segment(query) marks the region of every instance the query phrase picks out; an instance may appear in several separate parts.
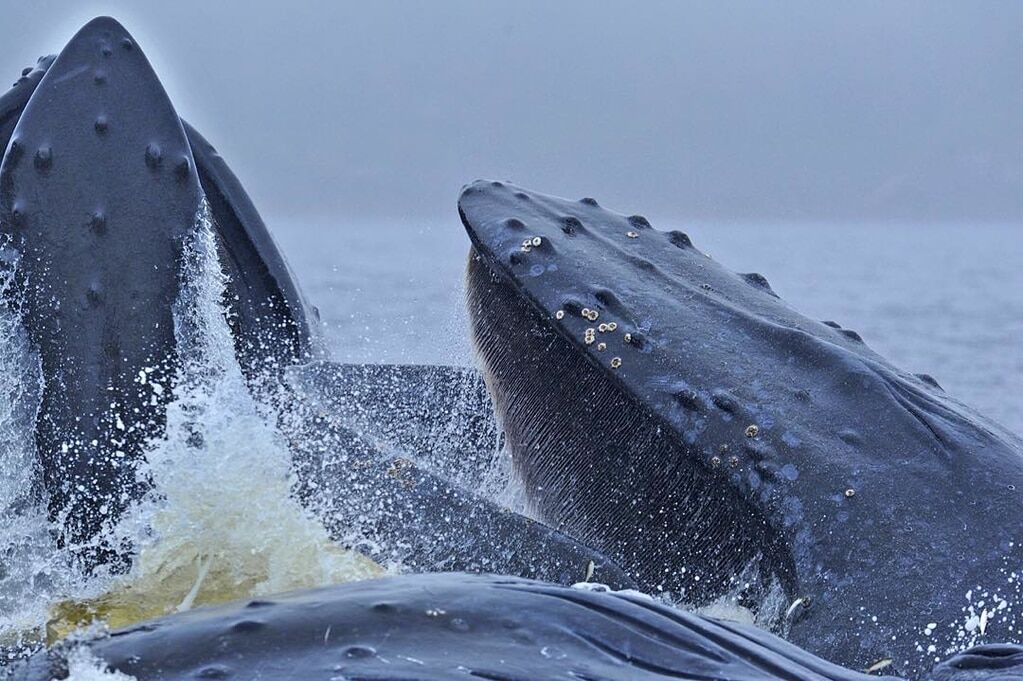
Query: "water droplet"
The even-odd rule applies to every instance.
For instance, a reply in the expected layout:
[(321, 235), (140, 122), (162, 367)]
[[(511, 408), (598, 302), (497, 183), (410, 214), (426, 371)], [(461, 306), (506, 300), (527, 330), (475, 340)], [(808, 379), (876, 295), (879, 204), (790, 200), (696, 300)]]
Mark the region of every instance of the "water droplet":
[(561, 660), (567, 658), (567, 653), (554, 646), (545, 646), (541, 648), (540, 653), (543, 657), (550, 659)]

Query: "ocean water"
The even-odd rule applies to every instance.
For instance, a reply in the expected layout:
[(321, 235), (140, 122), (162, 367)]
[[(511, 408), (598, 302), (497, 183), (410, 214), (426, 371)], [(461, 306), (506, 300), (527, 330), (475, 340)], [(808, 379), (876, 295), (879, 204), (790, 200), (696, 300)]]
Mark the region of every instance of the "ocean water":
[[(1023, 429), (1023, 225), (979, 224), (656, 224), (655, 228), (686, 230), (698, 248), (734, 270), (762, 272), (779, 295), (803, 315), (835, 321), (860, 333), (870, 346), (906, 370), (932, 374), (948, 392), (1019, 434)], [(270, 225), (309, 300), (320, 309), (325, 342), (339, 361), (471, 364), (473, 360), (464, 305), (463, 274), (469, 242), (456, 216), (447, 222), (297, 222)]]

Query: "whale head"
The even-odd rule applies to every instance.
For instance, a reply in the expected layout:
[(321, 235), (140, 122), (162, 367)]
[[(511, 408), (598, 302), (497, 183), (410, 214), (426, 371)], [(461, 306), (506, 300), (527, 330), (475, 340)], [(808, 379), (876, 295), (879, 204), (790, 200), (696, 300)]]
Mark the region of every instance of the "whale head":
[(479, 181), (463, 189), (459, 212), (471, 241), (467, 294), (475, 346), (525, 495), (540, 519), (608, 553), (648, 588), (698, 606), (726, 597), (754, 609), (762, 621), (831, 660), (863, 669), (888, 658), (906, 673), (934, 664), (926, 648), (938, 642), (943, 652), (970, 641), (965, 615), (971, 588), (1008, 593), (1015, 588), (1006, 568), (1019, 553), (1013, 523), (990, 523), (990, 518), (1020, 518), (1020, 440), (946, 396), (933, 381), (900, 371), (874, 352), (852, 331), (806, 318), (785, 305), (759, 274), (735, 274), (698, 250), (683, 232), (655, 230), (644, 218), (605, 211), (594, 200), (566, 201), (502, 183)]

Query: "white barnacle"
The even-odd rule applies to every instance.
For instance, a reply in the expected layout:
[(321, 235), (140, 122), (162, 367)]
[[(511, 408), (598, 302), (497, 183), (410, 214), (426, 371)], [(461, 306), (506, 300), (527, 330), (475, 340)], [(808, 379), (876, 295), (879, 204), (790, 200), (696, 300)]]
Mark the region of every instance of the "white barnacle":
[(599, 332), (603, 333), (608, 331), (608, 325), (604, 323), (602, 323), (597, 327)]
[(621, 365), (622, 361), (620, 357), (613, 357), (610, 362), (610, 366), (614, 369), (618, 369)]
[(615, 331), (617, 328), (617, 323), (615, 322), (611, 322), (606, 325), (607, 326), (607, 330), (611, 332)]
[(627, 332), (624, 336), (624, 341), (631, 344), (632, 340), (632, 334)]
[(565, 314), (564, 310), (557, 310), (555, 314), (555, 318), (559, 320), (563, 319), (565, 315)]
[(597, 345), (597, 349), (598, 351), (602, 351), (606, 350), (606, 343), (602, 342)]
[(539, 236), (534, 236), (531, 240), (531, 245), (535, 247), (539, 247), (542, 243), (542, 238)]
[(589, 318), (591, 310), (588, 308), (583, 307), (581, 311), (580, 315), (585, 318)]
[(845, 498), (851, 498), (855, 496), (856, 492), (853, 488), (847, 488), (844, 493)]
[(628, 231), (626, 234), (627, 237), (635, 239), (639, 236), (638, 232), (632, 231)]

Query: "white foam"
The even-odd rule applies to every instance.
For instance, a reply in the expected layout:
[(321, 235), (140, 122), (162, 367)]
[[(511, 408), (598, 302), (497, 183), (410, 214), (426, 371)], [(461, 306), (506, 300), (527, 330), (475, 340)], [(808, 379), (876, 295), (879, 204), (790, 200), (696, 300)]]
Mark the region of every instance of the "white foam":
[(135, 681), (135, 677), (115, 670), (110, 670), (103, 661), (95, 657), (87, 646), (77, 646), (67, 655), (68, 672), (67, 681)]
[(73, 588), (76, 580), (68, 567), (66, 556), (56, 550), (48, 530), (46, 510), (36, 504), (33, 493), (40, 484), (34, 440), (34, 424), (42, 389), (42, 375), (38, 355), (33, 351), (18, 310), (19, 302), (13, 294), (14, 278), (18, 256), (7, 240), (0, 242), (0, 574), (0, 643), (8, 645), (21, 643), (22, 633), (45, 621), (47, 605), (54, 597)]
[[(111, 627), (207, 603), (371, 577), (382, 572), (374, 563), (333, 543), (321, 523), (294, 498), (290, 451), (276, 427), (276, 412), (252, 395), (237, 360), (223, 302), (226, 280), (219, 264), (209, 210), (205, 204), (198, 213), (196, 233), (185, 249), (180, 297), (173, 310), (180, 369), (167, 410), (166, 432), (150, 442), (139, 474), (152, 484), (151, 492), (131, 508), (106, 538), (139, 549), (128, 574), (117, 576), (99, 574), (87, 579), (73, 573), (48, 537), (44, 509), (31, 509), (18, 517), (18, 526), (9, 517), (0, 521), (0, 537), (12, 544), (32, 538), (19, 557), (18, 573), (0, 594), (11, 607), (0, 611), (0, 634), (40, 629), (56, 615), (51, 634), (66, 634), (72, 623), (93, 612), (109, 618)], [(0, 453), (0, 471), (29, 472), (36, 455), (30, 450)], [(0, 319), (0, 333), (18, 334), (18, 318)], [(158, 394), (167, 388), (150, 381), (143, 371), (137, 381)], [(2, 481), (0, 492), (26, 488), (25, 480)], [(0, 382), (15, 375), (5, 370), (6, 342), (0, 352)], [(29, 431), (21, 443), (31, 443), (34, 412), (27, 420)], [(0, 411), (0, 428), (7, 434), (7, 413)], [(9, 389), (34, 385), (20, 377)], [(42, 570), (47, 574), (43, 581), (33, 578)], [(17, 456), (22, 465), (7, 465)], [(20, 395), (15, 405), (27, 403)], [(0, 399), (0, 410), (10, 406)]]
[(185, 610), (198, 604), (365, 578), (379, 574), (380, 569), (358, 554), (337, 548), (319, 521), (294, 498), (290, 451), (276, 427), (276, 413), (253, 397), (238, 363), (222, 302), (227, 281), (219, 265), (208, 208), (202, 209), (194, 242), (186, 250), (182, 294), (174, 310), (180, 369), (173, 402), (168, 406), (166, 435), (152, 444), (140, 473), (153, 483), (153, 491), (121, 524), (118, 531), (142, 548), (130, 574), (111, 585), (114, 591), (139, 594), (166, 609)]

